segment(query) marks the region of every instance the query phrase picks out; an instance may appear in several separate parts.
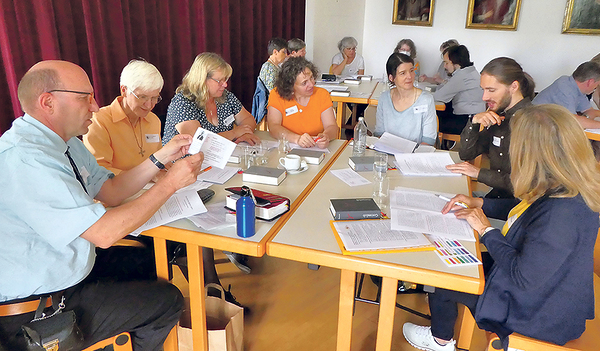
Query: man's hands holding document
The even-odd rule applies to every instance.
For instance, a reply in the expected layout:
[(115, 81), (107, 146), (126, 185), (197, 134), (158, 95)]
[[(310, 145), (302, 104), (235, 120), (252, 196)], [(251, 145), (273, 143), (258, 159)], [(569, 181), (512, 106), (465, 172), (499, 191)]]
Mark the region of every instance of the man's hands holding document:
[(202, 168), (204, 157), (203, 151), (198, 153), (178, 160), (173, 165), (166, 174), (160, 181), (169, 184), (174, 188), (174, 192), (195, 182)]
[[(483, 212), (482, 208), (483, 204), (483, 199), (470, 197), (460, 194), (454, 197), (448, 201), (442, 210), (443, 215), (453, 211), (457, 219), (465, 219), (473, 229), (477, 231), (481, 235), (485, 229), (491, 226), (489, 221)], [(468, 208), (462, 207), (459, 203), (465, 204)]]

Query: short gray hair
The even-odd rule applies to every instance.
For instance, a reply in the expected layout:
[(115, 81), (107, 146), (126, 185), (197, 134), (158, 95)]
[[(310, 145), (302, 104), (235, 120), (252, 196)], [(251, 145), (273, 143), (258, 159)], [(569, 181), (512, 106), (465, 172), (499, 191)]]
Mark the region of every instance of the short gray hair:
[(298, 38), (296, 38), (288, 40), (287, 44), (287, 48), (289, 52), (290, 53), (295, 51), (299, 51), (306, 47), (306, 45), (304, 41)]
[(340, 52), (343, 52), (344, 49), (358, 46), (358, 41), (353, 37), (344, 37), (343, 39), (338, 42), (338, 48)]
[(120, 78), (120, 86), (126, 86), (129, 90), (133, 91), (139, 88), (144, 91), (161, 90), (164, 84), (164, 81), (162, 76), (156, 67), (152, 64), (142, 59), (133, 59), (123, 69)]

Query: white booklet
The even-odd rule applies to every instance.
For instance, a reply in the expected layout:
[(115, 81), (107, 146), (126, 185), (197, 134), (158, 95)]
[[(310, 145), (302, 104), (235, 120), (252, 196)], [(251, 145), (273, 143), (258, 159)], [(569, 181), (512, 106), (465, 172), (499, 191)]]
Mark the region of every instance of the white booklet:
[(389, 154), (410, 153), (414, 151), (417, 146), (416, 142), (397, 136), (387, 132), (384, 132), (379, 139), (374, 145), (374, 149), (377, 151), (384, 152)]
[(235, 143), (215, 133), (199, 127), (194, 135), (192, 143), (189, 148), (188, 153), (193, 155), (201, 151), (204, 153), (203, 167), (211, 166), (223, 169), (228, 161), (236, 146)]
[(174, 221), (183, 218), (208, 211), (207, 210), (197, 192), (198, 191), (186, 191), (188, 192), (176, 193), (169, 198), (166, 202), (147, 222), (131, 233), (131, 235), (137, 236), (142, 232)]
[(350, 168), (349, 167), (344, 169), (331, 170), (330, 172), (335, 176), (344, 182), (348, 185), (353, 187), (362, 185), (371, 184), (371, 182)]
[(424, 153), (402, 154), (395, 154), (395, 165), (400, 172), (405, 175), (428, 176), (461, 176), (461, 174), (452, 172), (446, 168), (446, 166), (455, 163), (448, 152), (436, 152), (434, 153)]

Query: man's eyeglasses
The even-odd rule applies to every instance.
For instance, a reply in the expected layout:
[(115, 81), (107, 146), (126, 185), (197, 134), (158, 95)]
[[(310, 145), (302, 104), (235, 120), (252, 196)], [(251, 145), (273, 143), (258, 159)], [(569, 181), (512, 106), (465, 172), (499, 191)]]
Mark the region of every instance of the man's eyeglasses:
[(208, 78), (214, 81), (220, 85), (226, 85), (228, 82), (229, 78), (225, 78), (220, 80), (218, 80), (212, 77), (210, 77)]
[(85, 92), (69, 90), (58, 89), (54, 89), (49, 91), (46, 93), (61, 92), (71, 93), (75, 94), (88, 95), (88, 99), (90, 104), (93, 104), (94, 98), (94, 92)]
[(160, 102), (162, 99), (162, 97), (160, 95), (152, 97), (151, 97), (144, 95), (139, 96), (133, 92), (133, 90), (128, 89), (134, 96), (144, 104), (151, 100), (152, 104), (156, 104)]

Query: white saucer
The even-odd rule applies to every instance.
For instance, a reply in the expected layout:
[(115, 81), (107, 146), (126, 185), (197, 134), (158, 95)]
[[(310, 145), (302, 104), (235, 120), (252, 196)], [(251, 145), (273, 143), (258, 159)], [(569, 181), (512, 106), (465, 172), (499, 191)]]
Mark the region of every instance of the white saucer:
[[(295, 170), (287, 170), (287, 173), (290, 174), (298, 174), (304, 172), (309, 168), (307, 163), (303, 160), (301, 163), (301, 167), (299, 169)], [(285, 169), (281, 165), (277, 167), (283, 169)]]

